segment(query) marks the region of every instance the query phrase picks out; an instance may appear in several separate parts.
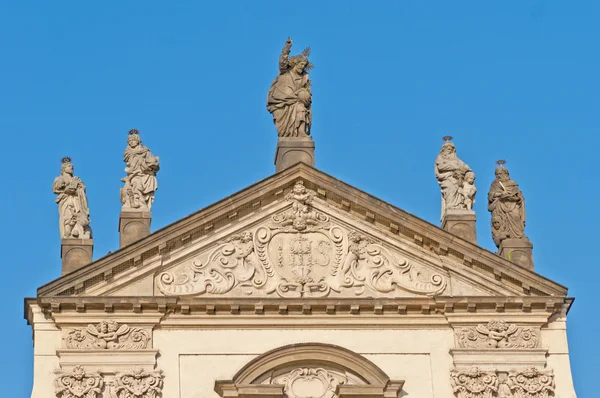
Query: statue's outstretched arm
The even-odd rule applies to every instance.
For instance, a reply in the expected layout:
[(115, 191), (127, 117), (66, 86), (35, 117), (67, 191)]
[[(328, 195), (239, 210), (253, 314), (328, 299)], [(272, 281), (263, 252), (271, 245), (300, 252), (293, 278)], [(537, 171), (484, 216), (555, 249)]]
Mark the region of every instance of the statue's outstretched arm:
[(291, 49), (292, 44), (292, 40), (289, 36), (282, 50), (279, 60), (279, 68), (281, 73), (286, 72), (289, 67), (288, 59)]

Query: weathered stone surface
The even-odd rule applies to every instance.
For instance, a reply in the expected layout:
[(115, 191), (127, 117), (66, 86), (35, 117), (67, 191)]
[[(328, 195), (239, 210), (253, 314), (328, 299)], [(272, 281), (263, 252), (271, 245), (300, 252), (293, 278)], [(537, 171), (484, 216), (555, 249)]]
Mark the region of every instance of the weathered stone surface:
[(276, 173), (301, 162), (313, 167), (315, 166), (314, 156), (315, 144), (311, 137), (301, 138), (284, 138), (278, 138), (277, 151), (276, 149), (275, 159)]
[(528, 239), (503, 239), (500, 245), (498, 254), (521, 267), (533, 270), (534, 269), (533, 254), (532, 255), (533, 245)]
[(61, 239), (91, 239), (91, 232), (88, 204), (85, 185), (78, 177), (74, 176), (74, 168), (69, 157), (62, 158), (61, 175), (54, 180), (53, 187), (53, 192), (58, 195), (55, 202), (58, 204), (59, 218), (59, 228)]
[(308, 72), (313, 66), (308, 60), (310, 53), (310, 48), (306, 48), (301, 54), (289, 58), (292, 41), (289, 37), (279, 58), (279, 74), (273, 82), (267, 96), (267, 109), (271, 113), (278, 132), (279, 137), (304, 137), (309, 136), (312, 122), (311, 105), (312, 100), (311, 85)]
[(125, 212), (121, 212), (119, 221), (120, 243), (120, 247), (124, 247), (149, 235), (152, 216), (151, 212), (142, 212), (129, 211)]
[(61, 239), (62, 276), (82, 267), (92, 262), (94, 239)]
[(122, 180), (125, 184), (120, 193), (122, 205), (122, 211), (135, 212), (147, 212), (151, 209), (154, 199), (154, 194), (158, 187), (157, 183), (156, 174), (159, 170), (159, 156), (153, 156), (149, 149), (143, 145), (138, 130), (134, 129), (129, 131), (128, 144), (124, 154), (124, 160), (127, 165), (124, 171), (128, 174)]
[(453, 137), (445, 136), (445, 141), (435, 162), (435, 175), (441, 188), (442, 200), (442, 220), (447, 211), (454, 210), (472, 210), (475, 200), (476, 188), (474, 184), (475, 176), (470, 167), (457, 157), (455, 145), (450, 141)]
[(447, 210), (442, 217), (442, 228), (447, 231), (472, 243), (477, 244), (476, 223), (476, 215), (474, 211), (468, 210)]

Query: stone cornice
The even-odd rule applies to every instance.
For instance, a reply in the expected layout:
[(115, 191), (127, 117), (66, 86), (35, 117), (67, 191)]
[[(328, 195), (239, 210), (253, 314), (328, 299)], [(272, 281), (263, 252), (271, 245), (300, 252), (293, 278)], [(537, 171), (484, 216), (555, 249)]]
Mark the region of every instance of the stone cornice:
[[(92, 323), (106, 318), (125, 321), (132, 325), (136, 324), (159, 325), (163, 328), (182, 328), (200, 325), (204, 327), (225, 327), (238, 326), (262, 328), (275, 327), (334, 327), (352, 328), (357, 326), (378, 328), (393, 327), (410, 324), (415, 327), (446, 327), (457, 322), (463, 324), (467, 318), (472, 324), (491, 317), (507, 317), (511, 319), (526, 318), (528, 323), (545, 324), (552, 315), (567, 311), (573, 299), (554, 297), (523, 296), (519, 297), (459, 297), (376, 299), (369, 298), (357, 299), (263, 299), (204, 298), (187, 299), (168, 297), (44, 297), (26, 299), (26, 309), (39, 306), (46, 316), (53, 318), (56, 324), (65, 325)], [(27, 310), (25, 315), (31, 324), (31, 311)]]
[(159, 230), (139, 241), (97, 260), (91, 264), (45, 285), (38, 289), (38, 296), (65, 296), (86, 295), (86, 290), (104, 281), (110, 282), (114, 276), (159, 256), (168, 256), (170, 252), (219, 229), (230, 225), (280, 200), (298, 179), (302, 179), (307, 187), (317, 192), (319, 200), (341, 211), (369, 222), (392, 237), (421, 247), (442, 257), (448, 256), (468, 267), (472, 272), (488, 276), (523, 291), (524, 295), (544, 295), (567, 296), (566, 288), (531, 271), (519, 267), (489, 251), (455, 236), (440, 228), (306, 165), (299, 164), (255, 184), (210, 206)]

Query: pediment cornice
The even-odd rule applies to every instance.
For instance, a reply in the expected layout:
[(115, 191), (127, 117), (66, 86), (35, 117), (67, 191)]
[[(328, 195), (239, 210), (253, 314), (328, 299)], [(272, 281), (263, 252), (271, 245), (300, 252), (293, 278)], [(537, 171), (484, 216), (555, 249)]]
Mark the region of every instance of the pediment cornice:
[(179, 250), (200, 240), (206, 240), (222, 231), (270, 209), (284, 201), (285, 194), (291, 190), (297, 180), (301, 180), (307, 188), (315, 191), (319, 206), (329, 208), (335, 212), (369, 226), (388, 239), (408, 247), (424, 256), (434, 256), (450, 271), (472, 276), (504, 288), (497, 288), (498, 295), (567, 296), (566, 288), (531, 271), (519, 267), (489, 251), (455, 236), (440, 228), (304, 164), (299, 164), (253, 185), (210, 206), (159, 230), (145, 238), (97, 260), (38, 289), (38, 296), (83, 296), (97, 290), (98, 286), (114, 284), (122, 276), (134, 269), (141, 269), (150, 264), (160, 263)]

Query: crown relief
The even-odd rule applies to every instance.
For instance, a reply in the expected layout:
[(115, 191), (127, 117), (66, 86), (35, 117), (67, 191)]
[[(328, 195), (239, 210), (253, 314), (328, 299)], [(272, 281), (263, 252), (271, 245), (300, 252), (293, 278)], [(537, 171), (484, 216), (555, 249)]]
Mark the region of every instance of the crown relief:
[(72, 349), (107, 349), (111, 350), (126, 349), (146, 349), (151, 339), (150, 332), (144, 329), (131, 327), (125, 324), (119, 324), (114, 321), (103, 321), (97, 324), (90, 324), (85, 328), (75, 328), (67, 331), (63, 339), (67, 348)]
[(498, 348), (517, 349), (521, 348), (525, 349), (536, 348), (539, 342), (539, 332), (532, 328), (520, 327), (515, 324), (510, 324), (503, 320), (491, 320), (486, 324), (480, 324), (474, 327), (458, 329), (456, 333), (458, 344), (461, 348), (469, 348), (473, 349), (484, 348)]
[(316, 193), (299, 181), (286, 196), (290, 206), (274, 215), (266, 222), (254, 229), (234, 235), (221, 242), (211, 252), (201, 254), (189, 262), (157, 276), (157, 288), (166, 295), (221, 295), (232, 291), (246, 295), (274, 295), (282, 297), (325, 297), (350, 290), (356, 296), (371, 293), (390, 293), (401, 290), (420, 295), (434, 296), (443, 293), (447, 283), (444, 276), (429, 271), (392, 252), (376, 240), (336, 224), (330, 217), (314, 208), (313, 203)]

